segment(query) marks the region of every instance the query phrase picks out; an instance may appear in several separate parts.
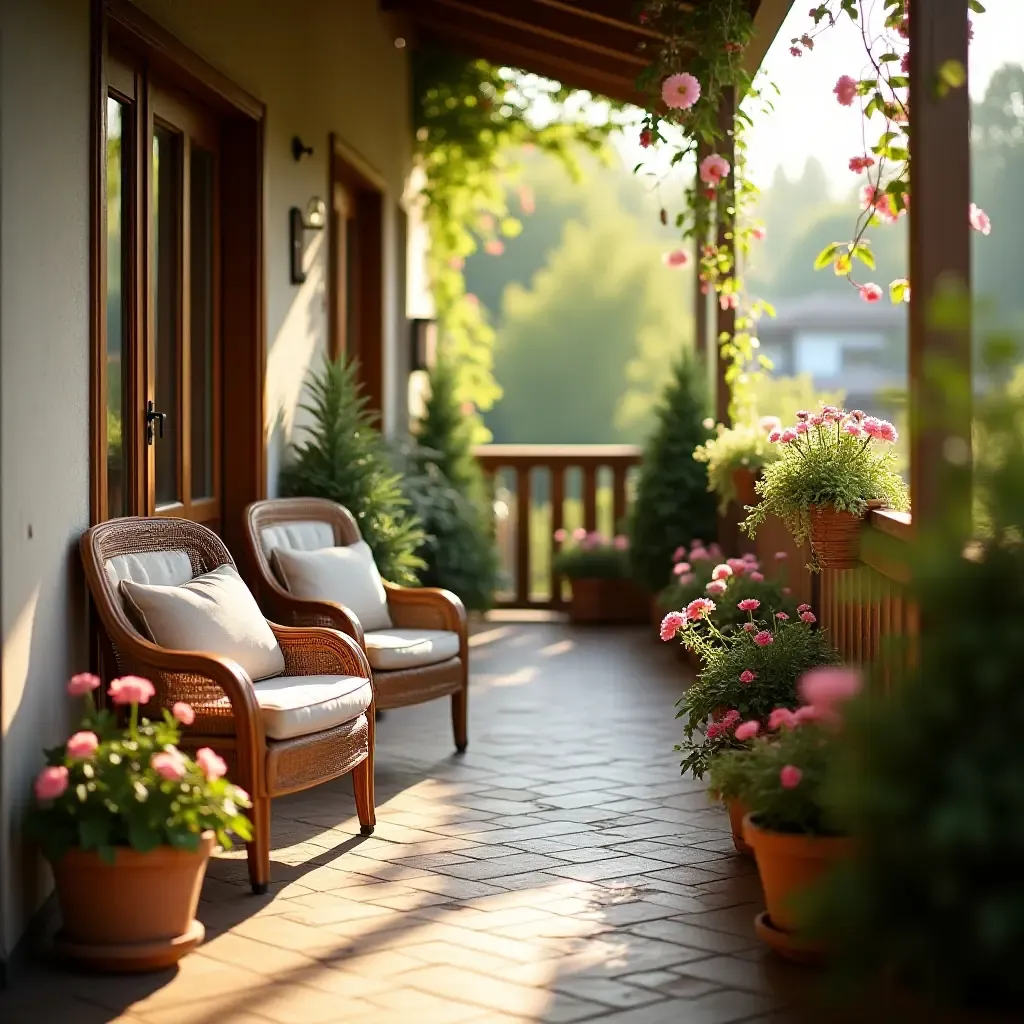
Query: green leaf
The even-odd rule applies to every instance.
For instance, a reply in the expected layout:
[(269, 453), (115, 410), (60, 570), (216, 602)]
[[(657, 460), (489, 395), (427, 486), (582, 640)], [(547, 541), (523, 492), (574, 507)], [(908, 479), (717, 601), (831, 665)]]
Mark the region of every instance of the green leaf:
[(943, 62), (938, 71), (937, 93), (941, 97), (946, 95), (953, 89), (963, 87), (967, 80), (967, 73), (963, 63), (954, 59)]
[(814, 264), (814, 269), (819, 270), (829, 266), (833, 264), (836, 255), (843, 243), (835, 242), (825, 247), (816, 258)]
[(149, 852), (162, 844), (162, 838), (159, 832), (150, 826), (148, 822), (136, 819), (132, 819), (128, 827), (128, 839), (132, 848), (141, 853)]
[(877, 266), (872, 252), (869, 246), (865, 242), (860, 242), (854, 248), (851, 254), (853, 258), (857, 259), (864, 264), (870, 269), (874, 270)]
[(890, 299), (893, 304), (900, 304), (908, 300), (909, 294), (909, 282), (905, 279), (897, 279), (890, 283)]
[(78, 825), (78, 842), (83, 850), (98, 849), (110, 844), (110, 819), (105, 816), (91, 817), (81, 818)]
[(985, 13), (985, 7), (977, 0), (968, 0), (968, 5), (970, 10), (975, 13)]

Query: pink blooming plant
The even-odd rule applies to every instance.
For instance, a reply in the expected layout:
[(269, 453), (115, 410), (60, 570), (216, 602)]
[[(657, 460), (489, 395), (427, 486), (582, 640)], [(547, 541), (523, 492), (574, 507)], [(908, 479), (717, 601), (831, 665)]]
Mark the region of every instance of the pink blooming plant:
[(747, 598), (738, 602), (737, 606), (741, 611), (748, 612), (756, 611), (760, 606), (760, 600), (753, 598)]
[(662, 256), (662, 261), (665, 266), (672, 268), (683, 268), (689, 263), (690, 257), (688, 253), (683, 249), (680, 248), (669, 251)]
[(686, 615), (681, 612), (675, 611), (667, 614), (663, 619), (660, 628), (660, 640), (667, 642), (675, 638), (679, 630), (685, 626), (686, 622)]
[(769, 630), (760, 630), (753, 637), (754, 643), (761, 647), (765, 647), (771, 645), (774, 641), (774, 636)]
[(840, 105), (847, 106), (851, 106), (857, 95), (858, 84), (857, 80), (848, 75), (843, 75), (838, 80), (833, 90)]
[[(153, 707), (157, 689), (144, 677), (126, 676), (113, 680), (108, 691), (115, 705), (127, 709), (124, 719), (96, 708), (92, 693), (101, 685), (97, 676), (85, 672), (72, 677), (67, 689), (83, 700), (84, 714), (81, 725), (66, 742), (46, 752), (46, 763), (33, 783), (34, 802), (27, 819), (29, 833), (53, 862), (79, 843), (80, 825), (87, 822), (89, 847), (109, 862), (118, 847), (130, 847), (144, 853), (162, 846), (196, 850), (203, 832), (214, 831), (221, 846), (230, 847), (233, 835), (248, 842), (252, 827), (242, 811), (252, 805), (246, 793), (226, 779), (226, 762), (209, 748), (200, 749), (194, 761), (179, 748), (180, 726), (194, 723), (196, 713), (189, 704), (179, 701), (162, 709)], [(140, 818), (136, 808), (144, 805), (147, 814)]]
[(701, 89), (700, 82), (693, 75), (685, 72), (668, 76), (662, 83), (662, 99), (666, 107), (673, 110), (688, 110), (698, 101), (701, 95)]
[(753, 682), (757, 679), (757, 674), (749, 669), (745, 669), (739, 676), (740, 682), (744, 684), (749, 684)]
[(729, 173), (731, 168), (729, 162), (719, 154), (710, 154), (701, 161), (699, 168), (699, 174), (701, 181), (711, 186), (717, 186)]

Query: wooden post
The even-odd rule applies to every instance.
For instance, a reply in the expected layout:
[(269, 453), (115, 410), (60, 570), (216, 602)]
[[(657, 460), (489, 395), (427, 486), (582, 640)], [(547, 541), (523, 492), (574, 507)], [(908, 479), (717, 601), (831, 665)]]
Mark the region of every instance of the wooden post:
[[(707, 295), (703, 292), (703, 285), (700, 279), (702, 254), (708, 235), (707, 218), (698, 214), (695, 224), (694, 244), (693, 248), (694, 266), (694, 350), (700, 365), (704, 370), (705, 382), (710, 385), (711, 379), (710, 367), (715, 365), (710, 353), (708, 331), (709, 324)], [(698, 171), (700, 163), (709, 151), (704, 141), (698, 141), (696, 152), (695, 188), (699, 190), (702, 186)]]
[[(717, 152), (729, 162), (730, 169), (719, 202), (717, 243), (719, 247), (735, 245), (733, 228), (735, 219), (735, 152), (734, 139), (735, 93), (732, 87), (724, 90), (719, 111), (719, 127), (723, 136), (718, 144)], [(729, 414), (730, 390), (725, 378), (727, 364), (721, 353), (721, 338), (723, 334), (732, 336), (735, 329), (735, 309), (722, 307), (718, 302), (716, 313), (716, 331), (714, 343), (716, 373), (715, 378), (715, 419), (727, 426), (731, 425)], [(734, 274), (736, 254), (734, 249)]]
[[(952, 60), (968, 68), (968, 0), (933, 0), (924, 11), (915, 7), (910, 20), (910, 49), (911, 185), (909, 278), (912, 288), (910, 309), (909, 372), (911, 443), (911, 494), (914, 525), (926, 529), (952, 513), (966, 538), (970, 523), (971, 429), (970, 414), (971, 340), (968, 317), (956, 327), (935, 327), (932, 300), (949, 289), (961, 291), (966, 302), (970, 293), (970, 100), (966, 84), (938, 96), (939, 67)], [(935, 363), (941, 363), (942, 381), (934, 379)]]

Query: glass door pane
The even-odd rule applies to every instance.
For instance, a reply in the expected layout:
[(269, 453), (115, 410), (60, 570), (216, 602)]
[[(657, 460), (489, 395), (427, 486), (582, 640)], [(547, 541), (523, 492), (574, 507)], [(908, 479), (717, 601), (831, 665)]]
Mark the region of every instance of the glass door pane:
[(106, 422), (107, 518), (127, 515), (127, 482), (124, 429), (128, 417), (126, 406), (128, 399), (128, 312), (129, 252), (127, 227), (131, 217), (128, 169), (130, 161), (124, 156), (132, 150), (128, 133), (130, 119), (127, 105), (111, 96), (107, 98), (106, 166), (107, 183), (106, 378)]
[(162, 429), (154, 422), (155, 498), (157, 508), (181, 502), (180, 471), (181, 425), (180, 414), (180, 385), (181, 281), (181, 204), (180, 189), (183, 153), (181, 136), (157, 124), (154, 128), (153, 147), (152, 247), (151, 304), (153, 315), (153, 350), (152, 354), (154, 411), (163, 414)]
[(213, 154), (193, 144), (190, 151), (189, 237), (190, 241), (190, 402), (191, 496), (193, 500), (215, 495), (214, 481), (216, 312), (215, 307), (215, 163)]

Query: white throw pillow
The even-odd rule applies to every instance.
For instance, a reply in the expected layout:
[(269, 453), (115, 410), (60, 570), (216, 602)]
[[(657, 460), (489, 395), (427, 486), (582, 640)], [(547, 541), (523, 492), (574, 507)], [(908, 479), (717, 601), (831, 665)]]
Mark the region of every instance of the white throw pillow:
[(119, 585), (127, 607), (154, 643), (171, 649), (206, 652), (232, 659), (238, 663), (254, 681), (282, 674), (285, 668), (284, 656), (275, 636), (246, 585), (232, 566), (225, 564), (180, 586), (142, 584), (123, 579)]
[(300, 599), (323, 600), (345, 605), (355, 614), (364, 630), (386, 629), (393, 625), (388, 609), (385, 589), (368, 544), (364, 540), (351, 545), (303, 551), (274, 548), (271, 555), (272, 566), (280, 581), (291, 594)]

